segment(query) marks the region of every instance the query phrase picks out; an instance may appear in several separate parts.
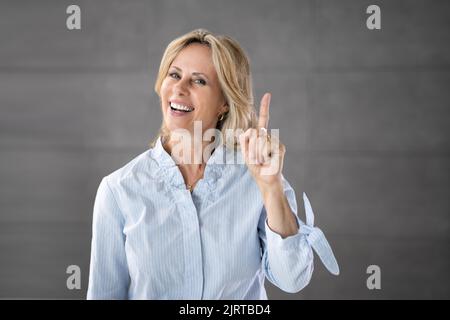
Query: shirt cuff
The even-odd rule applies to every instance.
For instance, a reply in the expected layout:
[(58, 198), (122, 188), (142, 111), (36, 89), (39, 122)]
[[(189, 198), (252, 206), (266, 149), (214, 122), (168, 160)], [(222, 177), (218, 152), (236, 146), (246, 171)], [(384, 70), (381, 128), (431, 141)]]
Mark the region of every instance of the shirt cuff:
[(306, 218), (307, 224), (305, 224), (295, 215), (299, 228), (297, 234), (283, 238), (277, 233), (270, 229), (266, 218), (265, 225), (267, 239), (271, 246), (275, 246), (276, 249), (284, 251), (287, 250), (301, 250), (302, 242), (305, 243), (304, 239), (308, 245), (312, 247), (330, 273), (337, 275), (339, 274), (339, 267), (335, 258), (332, 250), (323, 232), (318, 228), (313, 226), (314, 222), (314, 216), (310, 202), (305, 193), (303, 193), (303, 198), (305, 205)]

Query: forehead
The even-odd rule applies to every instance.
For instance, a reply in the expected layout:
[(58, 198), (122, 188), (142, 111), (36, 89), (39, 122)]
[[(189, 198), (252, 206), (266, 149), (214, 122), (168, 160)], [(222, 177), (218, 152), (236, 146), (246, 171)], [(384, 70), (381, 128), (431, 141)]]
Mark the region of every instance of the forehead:
[(193, 43), (181, 50), (172, 63), (172, 65), (182, 69), (182, 71), (190, 73), (197, 72), (212, 76), (216, 74), (216, 72), (213, 64), (211, 50), (208, 46), (196, 43)]

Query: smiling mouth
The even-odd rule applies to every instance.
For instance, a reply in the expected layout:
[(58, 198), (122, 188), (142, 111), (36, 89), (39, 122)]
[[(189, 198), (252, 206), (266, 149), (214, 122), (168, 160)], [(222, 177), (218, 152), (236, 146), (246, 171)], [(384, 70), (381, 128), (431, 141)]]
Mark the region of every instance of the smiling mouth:
[(182, 105), (175, 103), (169, 101), (170, 108), (174, 111), (178, 111), (187, 113), (191, 112), (196, 109), (195, 108), (187, 106)]

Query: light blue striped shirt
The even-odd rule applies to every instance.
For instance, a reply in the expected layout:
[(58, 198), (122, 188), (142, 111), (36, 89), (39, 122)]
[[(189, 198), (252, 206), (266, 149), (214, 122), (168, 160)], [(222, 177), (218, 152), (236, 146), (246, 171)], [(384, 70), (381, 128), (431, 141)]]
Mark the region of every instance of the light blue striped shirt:
[[(309, 283), (313, 270), (313, 248), (330, 272), (338, 275), (339, 269), (331, 249), (322, 232), (313, 226), (313, 213), (307, 197), (303, 192), (306, 216), (306, 225), (296, 216), (300, 228), (297, 234), (284, 239), (269, 228), (260, 191), (242, 159), (240, 152), (236, 154), (223, 146), (217, 148), (207, 162), (203, 178), (199, 180), (192, 193), (186, 189), (182, 175), (174, 161), (164, 149), (159, 138), (154, 148), (146, 151), (118, 170), (103, 178), (97, 192), (94, 208), (88, 299), (267, 299), (264, 283), (265, 278), (286, 292), (298, 292)], [(293, 212), (297, 215), (297, 205), (294, 191), (283, 177), (285, 194)], [(233, 155), (237, 156), (241, 164), (224, 163), (223, 158), (230, 159)]]

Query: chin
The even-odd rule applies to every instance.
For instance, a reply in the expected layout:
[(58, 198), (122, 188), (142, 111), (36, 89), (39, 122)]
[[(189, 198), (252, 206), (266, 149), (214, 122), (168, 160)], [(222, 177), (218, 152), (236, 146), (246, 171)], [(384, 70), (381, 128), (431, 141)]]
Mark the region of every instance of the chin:
[(166, 121), (165, 123), (165, 127), (171, 132), (175, 130), (183, 129), (188, 130), (190, 129), (190, 125), (187, 123), (176, 123), (176, 121)]

